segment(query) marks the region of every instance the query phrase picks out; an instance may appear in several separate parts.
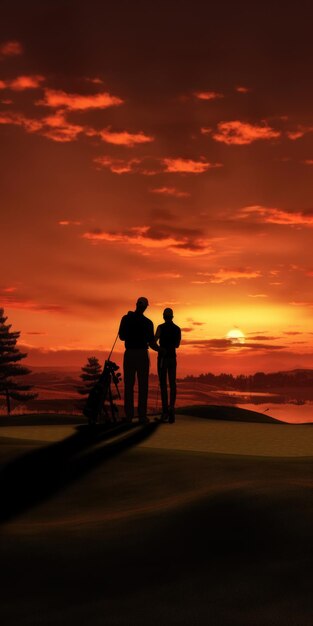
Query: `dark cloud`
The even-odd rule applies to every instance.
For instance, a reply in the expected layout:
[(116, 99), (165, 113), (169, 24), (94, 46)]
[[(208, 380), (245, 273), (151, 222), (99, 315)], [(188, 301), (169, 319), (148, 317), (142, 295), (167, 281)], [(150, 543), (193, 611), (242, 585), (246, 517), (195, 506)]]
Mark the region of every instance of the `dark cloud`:
[(23, 48), (22, 43), (16, 40), (10, 40), (8, 41), (2, 42), (0, 45), (0, 60), (7, 57), (12, 57), (19, 56), (23, 54)]
[(269, 336), (265, 334), (260, 334), (252, 335), (254, 334), (249, 334), (249, 339), (251, 339), (251, 341), (270, 341), (279, 340), (282, 338), (279, 336)]
[(17, 309), (27, 311), (36, 311), (46, 313), (69, 314), (70, 312), (67, 306), (60, 304), (48, 303), (40, 302), (26, 298), (18, 297), (6, 297), (2, 299), (2, 306), (6, 308), (13, 309)]
[(96, 228), (84, 233), (82, 237), (94, 244), (111, 242), (112, 243), (133, 245), (140, 249), (149, 248), (151, 250), (164, 247), (171, 251), (184, 254), (184, 252), (191, 254), (204, 254), (210, 251), (209, 241), (205, 237), (204, 233), (199, 229), (165, 225), (160, 224), (156, 226), (140, 226), (122, 231), (106, 231)]
[(224, 338), (217, 339), (213, 339), (183, 340), (182, 343), (191, 346), (201, 349), (211, 349), (223, 352), (236, 349), (235, 350), (266, 351), (271, 351), (282, 350), (287, 347), (283, 345), (267, 344), (259, 342), (252, 342), (236, 343), (228, 339)]
[(173, 197), (180, 198), (189, 197), (191, 193), (175, 188), (177, 187), (172, 187), (162, 186), (164, 187), (154, 188), (148, 190), (152, 193), (159, 195), (171, 196)]

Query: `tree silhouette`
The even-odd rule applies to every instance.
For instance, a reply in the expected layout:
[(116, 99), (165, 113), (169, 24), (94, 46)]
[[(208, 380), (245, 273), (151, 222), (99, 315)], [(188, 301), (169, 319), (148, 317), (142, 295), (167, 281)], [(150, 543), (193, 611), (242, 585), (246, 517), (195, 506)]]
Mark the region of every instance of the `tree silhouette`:
[(9, 416), (11, 412), (11, 400), (26, 401), (36, 398), (38, 394), (29, 392), (33, 386), (22, 384), (14, 380), (17, 376), (24, 376), (30, 373), (29, 369), (20, 365), (19, 362), (27, 356), (27, 353), (21, 353), (16, 345), (21, 332), (11, 332), (11, 324), (6, 324), (7, 318), (4, 314), (4, 309), (0, 307), (0, 396), (4, 397), (6, 401), (7, 412)]
[(78, 393), (82, 395), (86, 395), (90, 393), (91, 390), (94, 386), (98, 380), (102, 370), (99, 360), (95, 357), (89, 357), (87, 363), (82, 369), (82, 373), (80, 376), (84, 384), (81, 386), (77, 387)]

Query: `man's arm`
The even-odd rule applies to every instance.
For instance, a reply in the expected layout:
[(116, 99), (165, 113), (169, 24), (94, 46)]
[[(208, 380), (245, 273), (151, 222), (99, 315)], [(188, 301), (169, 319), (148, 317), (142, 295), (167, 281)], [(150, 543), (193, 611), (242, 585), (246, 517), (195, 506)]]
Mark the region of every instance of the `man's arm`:
[(120, 340), (125, 341), (126, 337), (126, 316), (123, 316), (121, 320), (119, 329), (118, 333), (119, 337)]
[(148, 343), (150, 348), (151, 348), (155, 351), (160, 352), (160, 350), (161, 350), (156, 341), (156, 339), (154, 333), (154, 326), (152, 321), (150, 319), (149, 330)]
[[(160, 348), (157, 343), (154, 336), (154, 330), (153, 330), (152, 331), (152, 335), (149, 339), (148, 344), (149, 342), (149, 347), (153, 349), (155, 351), (159, 352), (160, 350)], [(153, 326), (152, 324), (152, 330), (153, 328)]]
[(175, 348), (178, 348), (180, 346), (181, 338), (181, 330), (178, 326), (177, 328), (176, 339)]
[(160, 325), (158, 325), (155, 335), (155, 340), (158, 341), (160, 340), (160, 336), (161, 332)]

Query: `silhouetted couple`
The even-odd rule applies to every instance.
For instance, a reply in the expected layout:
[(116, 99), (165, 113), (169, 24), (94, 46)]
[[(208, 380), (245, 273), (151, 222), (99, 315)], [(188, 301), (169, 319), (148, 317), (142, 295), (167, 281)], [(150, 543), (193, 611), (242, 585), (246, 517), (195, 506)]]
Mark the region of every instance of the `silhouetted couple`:
[[(153, 322), (145, 316), (144, 312), (149, 304), (147, 298), (141, 296), (137, 301), (135, 311), (129, 311), (121, 320), (119, 331), (119, 338), (125, 342), (124, 367), (124, 404), (126, 420), (131, 421), (134, 417), (134, 388), (136, 376), (138, 383), (138, 416), (141, 423), (149, 422), (147, 415), (147, 406), (150, 362), (148, 352), (149, 347), (158, 352), (158, 372), (162, 403), (162, 410), (161, 421), (173, 423), (175, 419), (176, 381), (176, 348), (180, 346), (181, 336), (181, 329), (173, 323), (173, 310), (167, 307), (163, 313), (164, 323), (159, 325), (155, 335)], [(170, 387), (170, 400), (168, 401), (167, 379)]]

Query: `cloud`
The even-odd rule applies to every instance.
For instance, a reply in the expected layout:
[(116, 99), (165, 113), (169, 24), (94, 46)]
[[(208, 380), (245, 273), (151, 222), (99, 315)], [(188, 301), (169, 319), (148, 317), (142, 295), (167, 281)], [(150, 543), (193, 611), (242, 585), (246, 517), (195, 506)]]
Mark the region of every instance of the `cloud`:
[(3, 57), (7, 57), (18, 56), (22, 54), (23, 54), (23, 47), (22, 45), (19, 41), (13, 40), (2, 43), (0, 46), (0, 60), (2, 56)]
[(35, 132), (41, 130), (43, 125), (41, 121), (36, 119), (31, 118), (27, 118), (27, 117), (20, 113), (6, 112), (0, 112), (0, 124), (10, 124), (20, 126), (24, 128), (28, 132)]
[(213, 138), (215, 141), (224, 143), (230, 145), (246, 145), (258, 140), (267, 140), (277, 138), (281, 136), (281, 132), (273, 129), (265, 121), (261, 125), (255, 124), (251, 124), (246, 122), (242, 122), (238, 120), (223, 122), (218, 123), (217, 127), (217, 131), (213, 133)]
[(240, 214), (242, 218), (247, 218), (256, 217), (258, 221), (265, 223), (278, 224), (278, 225), (303, 226), (313, 227), (313, 211), (301, 212), (288, 212), (282, 209), (276, 208), (269, 208), (257, 205), (251, 206), (241, 209)]
[(277, 337), (273, 336), (269, 336), (261, 334), (253, 334), (255, 335), (250, 336), (250, 340), (253, 341), (272, 341), (279, 340), (282, 338), (278, 336)]
[(295, 130), (287, 131), (287, 135), (289, 139), (294, 141), (301, 138), (306, 134), (313, 132), (313, 126), (305, 126), (299, 125)]
[(188, 193), (190, 192), (182, 191), (174, 187), (169, 187), (163, 186), (165, 187), (150, 189), (149, 191), (154, 194), (170, 196), (181, 198), (186, 197), (188, 197), (192, 194)]
[(111, 131), (109, 127), (100, 131), (91, 131), (90, 135), (91, 134), (99, 135), (104, 142), (116, 145), (121, 145), (125, 146), (132, 147), (137, 144), (142, 144), (154, 141), (154, 137), (146, 135), (141, 131), (137, 133), (130, 133), (126, 131), (116, 132)]
[(282, 350), (286, 348), (288, 346), (282, 345), (270, 344), (266, 344), (257, 342), (253, 343), (245, 342), (245, 343), (241, 345), (245, 348), (253, 350), (263, 350), (268, 351), (274, 350), (274, 351), (278, 350)]
[(72, 126), (73, 127), (67, 126), (69, 127), (60, 128), (53, 130), (46, 130), (41, 133), (41, 135), (56, 142), (65, 143), (70, 142), (76, 139), (78, 134), (81, 132), (81, 129), (78, 129), (78, 127)]
[(287, 131), (287, 135), (290, 140), (296, 140), (303, 137), (305, 133), (306, 132), (302, 131), (298, 130), (299, 131)]
[(166, 272), (162, 272), (150, 271), (152, 272), (142, 273), (141, 276), (136, 278), (137, 283), (138, 282), (155, 280), (159, 281), (159, 279), (163, 279), (176, 280), (182, 278), (182, 275), (177, 272), (173, 271)]
[(244, 86), (236, 86), (235, 90), (239, 93), (241, 93), (245, 94), (251, 92), (252, 90), (251, 88)]
[(301, 162), (305, 164), (311, 166), (313, 165), (313, 159), (307, 159)]
[(0, 89), (9, 89), (15, 91), (23, 91), (29, 89), (36, 89), (41, 87), (41, 83), (46, 80), (43, 76), (39, 75), (26, 75), (20, 76), (14, 79), (5, 81), (0, 81)]
[(95, 157), (94, 162), (104, 168), (108, 168), (112, 172), (116, 174), (134, 173), (138, 171), (138, 166), (141, 162), (141, 160), (136, 158), (130, 159), (121, 159), (115, 158), (108, 156)]
[(208, 276), (208, 282), (216, 284), (225, 283), (229, 283), (235, 284), (240, 279), (249, 279), (259, 278), (261, 274), (260, 271), (254, 271), (248, 268), (240, 268), (238, 269), (221, 269), (214, 273), (198, 272), (197, 275), (202, 276)]
[[(97, 131), (86, 125), (74, 124), (67, 120), (65, 110), (57, 110), (50, 115), (37, 119), (27, 117), (21, 113), (7, 112), (0, 112), (0, 124), (11, 124), (21, 126), (28, 132), (40, 132), (41, 135), (57, 142), (68, 142), (76, 140), (79, 134), (83, 133), (87, 136), (96, 136), (100, 135), (104, 139), (103, 131)], [(120, 133), (112, 133), (108, 130), (105, 141), (119, 145), (133, 146), (137, 143), (145, 143), (148, 141), (153, 141), (153, 137), (148, 137), (142, 133), (136, 134), (131, 134), (125, 131)], [(107, 168), (116, 173), (125, 173), (133, 170), (133, 166), (141, 162), (137, 159), (130, 160), (114, 159), (110, 157), (99, 157), (93, 160), (97, 163)], [(141, 173), (151, 174), (155, 172), (143, 170)]]
[(93, 244), (106, 243), (128, 244), (135, 247), (139, 250), (166, 249), (182, 256), (195, 256), (207, 254), (212, 251), (201, 230), (194, 229), (176, 228), (166, 225), (158, 225), (156, 226), (146, 226), (134, 227), (124, 231), (104, 231), (100, 229), (95, 229), (85, 233), (81, 236)]
[[(132, 159), (125, 159), (115, 158), (107, 155), (94, 158), (94, 162), (101, 166), (109, 169), (116, 174), (133, 173), (138, 173), (146, 176), (150, 176), (162, 173), (178, 173), (199, 174), (204, 172), (211, 168), (222, 167), (222, 165), (217, 163), (216, 164), (208, 162), (204, 158), (198, 161), (188, 159), (178, 158), (174, 159), (170, 158), (154, 158), (145, 157), (140, 159), (136, 158)], [(181, 195), (177, 196), (177, 194), (186, 193), (178, 191), (175, 187), (165, 187), (159, 188), (159, 191), (151, 190), (154, 193), (164, 194), (182, 197)]]
[(226, 351), (230, 349), (233, 345), (230, 340), (223, 338), (215, 338), (211, 339), (183, 339), (181, 344), (202, 349), (207, 349), (213, 348), (222, 351)]
[(208, 135), (212, 133), (212, 128), (208, 127), (201, 127), (200, 132), (204, 135)]
[(39, 303), (34, 301), (27, 298), (12, 296), (9, 295), (2, 297), (1, 303), (4, 308), (36, 311), (45, 312), (62, 313), (66, 313), (69, 311), (64, 306), (56, 304), (49, 304)]
[(266, 294), (262, 293), (259, 293), (255, 294), (248, 294), (248, 297), (255, 298), (266, 298), (270, 297)]
[(216, 338), (212, 339), (194, 339), (182, 340), (182, 344), (197, 348), (206, 350), (211, 349), (218, 352), (224, 352), (236, 350), (236, 351), (269, 351), (274, 350), (272, 351), (282, 350), (287, 347), (283, 345), (267, 344), (260, 342), (246, 341), (240, 344), (231, 342), (231, 339), (223, 338)]
[(58, 142), (67, 142), (75, 140), (79, 134), (86, 131), (86, 127), (69, 123), (66, 119), (62, 111), (58, 111), (54, 114), (40, 119), (29, 118), (20, 113), (8, 112), (0, 112), (0, 124), (10, 124), (20, 126), (27, 132), (31, 133), (36, 132), (40, 133), (41, 135)]
[(182, 173), (199, 174), (204, 172), (212, 168), (222, 167), (222, 164), (216, 163), (211, 163), (207, 161), (204, 157), (197, 161), (196, 160), (181, 158), (165, 158), (161, 160), (165, 166), (165, 172), (174, 173)]
[(213, 91), (196, 91), (198, 92), (194, 92), (194, 96), (198, 99), (200, 100), (209, 101), (222, 98), (224, 97), (223, 94)]
[(57, 142), (67, 142), (75, 140), (80, 133), (86, 132), (87, 127), (81, 125), (75, 124), (68, 122), (63, 111), (57, 111), (49, 116), (42, 118), (41, 122), (43, 130), (41, 134), (44, 136)]
[(81, 222), (79, 221), (65, 220), (61, 220), (63, 221), (58, 221), (58, 224), (62, 226), (70, 226), (72, 225), (77, 226), (81, 225)]
[(107, 92), (87, 95), (69, 93), (59, 90), (45, 89), (43, 100), (37, 101), (36, 104), (53, 108), (65, 108), (74, 111), (83, 111), (93, 109), (104, 109), (113, 106), (120, 106), (124, 101), (120, 98), (113, 96)]
[(290, 300), (289, 305), (294, 306), (307, 308), (308, 306), (309, 308), (313, 307), (313, 301), (291, 301)]
[(92, 83), (93, 84), (103, 84), (103, 80), (97, 77), (91, 78), (87, 77), (85, 80), (88, 82)]
[(169, 300), (165, 301), (158, 301), (151, 303), (155, 306), (162, 307), (167, 307), (176, 305), (180, 305), (183, 304), (179, 301)]

